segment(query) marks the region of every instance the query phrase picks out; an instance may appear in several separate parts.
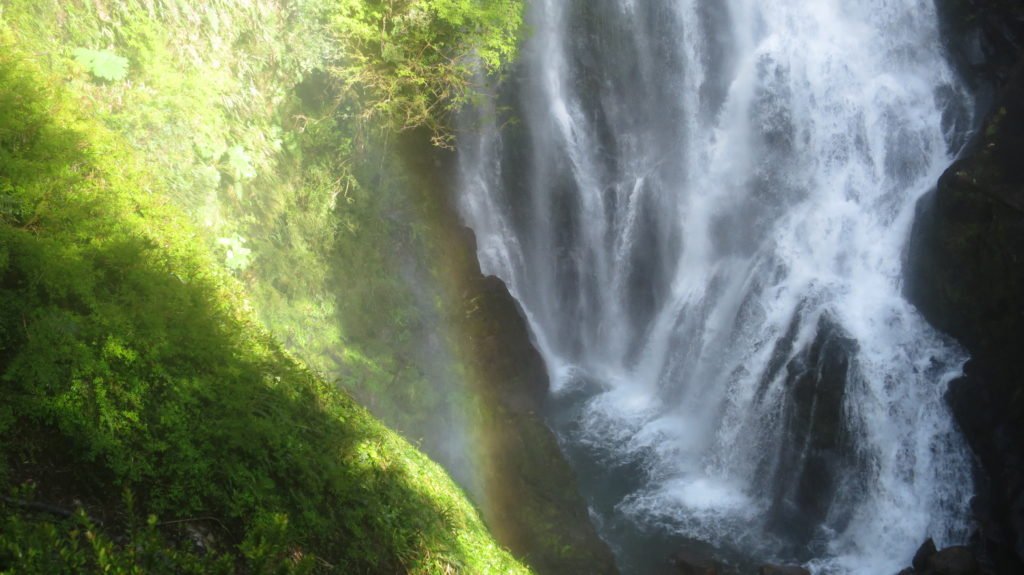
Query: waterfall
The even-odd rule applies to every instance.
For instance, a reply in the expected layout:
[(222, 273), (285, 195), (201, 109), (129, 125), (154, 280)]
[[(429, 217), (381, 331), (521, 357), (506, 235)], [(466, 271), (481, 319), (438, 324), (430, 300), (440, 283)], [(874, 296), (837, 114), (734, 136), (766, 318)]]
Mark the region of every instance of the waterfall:
[(588, 473), (581, 473), (582, 488), (625, 573), (644, 572), (644, 539), (702, 541), (728, 553), (804, 563), (821, 572), (879, 574), (899, 571), (927, 536), (941, 545), (965, 540), (971, 484), (969, 458), (942, 399), (948, 381), (960, 373), (966, 355), (954, 342), (931, 328), (901, 295), (901, 262), (918, 198), (930, 189), (956, 153), (954, 127), (970, 107), (969, 98), (944, 59), (933, 0), (534, 0), (520, 64), (493, 103), (468, 115), (460, 149), (460, 212), (476, 233), (482, 270), (502, 278), (520, 302), (552, 376), (552, 420), (563, 446)]

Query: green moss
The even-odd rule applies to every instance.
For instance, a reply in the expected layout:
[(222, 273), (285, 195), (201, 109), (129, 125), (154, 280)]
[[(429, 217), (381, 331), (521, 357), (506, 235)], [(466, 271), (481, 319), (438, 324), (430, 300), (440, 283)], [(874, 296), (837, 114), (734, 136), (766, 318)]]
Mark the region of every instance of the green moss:
[[(254, 318), (239, 284), (217, 263), (203, 237), (161, 193), (165, 184), (140, 152), (82, 112), (80, 101), (57, 88), (6, 34), (0, 45), (0, 183), (10, 207), (0, 214), (0, 445), (3, 454), (0, 489), (14, 496), (0, 506), (0, 572), (69, 572), (89, 568), (121, 573), (202, 571), (384, 573), (513, 573), (526, 571), (493, 542), (472, 506), (442, 470), (337, 389), (308, 371), (282, 350)], [(27, 499), (71, 507), (78, 501), (97, 522), (82, 518), (59, 521), (12, 502)], [(195, 532), (205, 533), (210, 553), (204, 557), (187, 543)]]

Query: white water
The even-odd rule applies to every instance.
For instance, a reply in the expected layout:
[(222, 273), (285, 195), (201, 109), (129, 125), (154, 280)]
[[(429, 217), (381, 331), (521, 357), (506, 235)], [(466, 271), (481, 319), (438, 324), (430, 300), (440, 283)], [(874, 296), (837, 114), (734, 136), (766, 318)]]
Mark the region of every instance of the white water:
[[(906, 567), (917, 546), (929, 535), (941, 546), (964, 538), (971, 485), (966, 453), (941, 399), (947, 383), (966, 359), (957, 347), (929, 327), (901, 295), (901, 262), (917, 199), (931, 187), (951, 160), (942, 108), (966, 101), (961, 91), (942, 57), (933, 0), (535, 0), (516, 94), (510, 97), (520, 123), (499, 131), (495, 114), (461, 141), (462, 213), (477, 235), (482, 271), (502, 277), (522, 304), (551, 373), (556, 396), (587, 389), (561, 439), (607, 466), (635, 463), (643, 473), (642, 486), (620, 493), (604, 513), (628, 519), (638, 530), (673, 533), (768, 558), (803, 561), (822, 572), (882, 574)], [(620, 557), (635, 553), (612, 541)]]

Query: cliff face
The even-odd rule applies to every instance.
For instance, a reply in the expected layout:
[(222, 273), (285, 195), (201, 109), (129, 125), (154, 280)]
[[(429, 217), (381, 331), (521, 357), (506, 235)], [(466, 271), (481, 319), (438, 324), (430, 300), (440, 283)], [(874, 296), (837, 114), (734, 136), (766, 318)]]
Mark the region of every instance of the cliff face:
[(968, 82), (976, 86), (983, 84), (1006, 84), (1017, 61), (1019, 53), (1024, 46), (1024, 4), (1018, 0), (935, 0), (951, 60), (961, 70)]
[(958, 161), (943, 174), (935, 191), (921, 200), (908, 254), (907, 294), (934, 326), (958, 339), (972, 355), (964, 376), (952, 382), (946, 398), (978, 461), (977, 496), (973, 506), (978, 526), (977, 548), (983, 563), (995, 572), (1022, 572), (1024, 553), (1024, 409), (1024, 366), (1019, 357), (1024, 339), (1024, 125), (1024, 61), (1020, 61), (1020, 48), (1024, 43), (1024, 2), (980, 1), (967, 2), (938, 2), (947, 16), (951, 55), (978, 94), (982, 120)]
[(455, 175), (455, 156), (449, 151), (432, 146), (422, 134), (412, 133), (403, 139), (400, 151), (417, 182), (411, 198), (417, 206), (419, 219), (434, 237), (440, 253), (433, 259), (447, 302), (445, 323), (450, 324), (468, 385), (476, 399), (477, 459), (482, 462), (483, 501), (480, 509), (491, 531), (512, 553), (539, 574), (585, 573), (595, 575), (612, 575), (617, 572), (610, 548), (599, 538), (590, 520), (587, 504), (578, 491), (576, 477), (544, 419), (549, 383), (545, 362), (532, 343), (528, 327), (518, 304), (500, 279), (481, 274), (473, 231), (462, 225), (451, 195)]

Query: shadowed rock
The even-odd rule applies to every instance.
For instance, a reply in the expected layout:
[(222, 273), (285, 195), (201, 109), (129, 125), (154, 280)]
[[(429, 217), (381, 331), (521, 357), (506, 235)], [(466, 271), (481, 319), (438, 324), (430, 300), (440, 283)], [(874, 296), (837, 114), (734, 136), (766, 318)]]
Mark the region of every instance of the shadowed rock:
[(808, 569), (798, 566), (787, 566), (771, 565), (770, 564), (761, 566), (758, 570), (758, 575), (811, 575)]
[(915, 554), (912, 562), (913, 570), (923, 570), (927, 567), (929, 559), (938, 552), (933, 540), (929, 537), (921, 546)]
[(681, 550), (672, 555), (669, 562), (674, 568), (676, 573), (680, 575), (719, 575), (721, 571), (721, 567), (713, 560), (701, 554), (687, 550)]
[(454, 155), (430, 146), (427, 139), (410, 133), (403, 141), (404, 155), (412, 172), (420, 177), (421, 184), (414, 197), (444, 256), (434, 268), (452, 301), (447, 310), (467, 377), (477, 401), (478, 416), (484, 420), (487, 432), (478, 441), (486, 498), (481, 504), (483, 516), (498, 540), (540, 575), (582, 574), (611, 575), (617, 572), (612, 554), (591, 523), (587, 505), (578, 491), (577, 480), (543, 417), (549, 386), (546, 365), (531, 341), (529, 329), (517, 302), (499, 278), (482, 276), (476, 254), (476, 242), (473, 232), (462, 225), (450, 197)]
[(980, 537), (979, 552), (995, 572), (1024, 573), (1024, 451), (1024, 365), (1020, 360), (1020, 346), (1024, 339), (1024, 161), (1024, 67), (1019, 67), (962, 157), (943, 174), (936, 189), (919, 203), (908, 259), (907, 295), (934, 326), (958, 339), (972, 355), (964, 376), (952, 382), (946, 396), (960, 428), (983, 468), (977, 478), (978, 499), (974, 506)]

